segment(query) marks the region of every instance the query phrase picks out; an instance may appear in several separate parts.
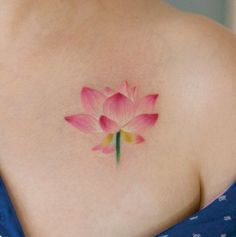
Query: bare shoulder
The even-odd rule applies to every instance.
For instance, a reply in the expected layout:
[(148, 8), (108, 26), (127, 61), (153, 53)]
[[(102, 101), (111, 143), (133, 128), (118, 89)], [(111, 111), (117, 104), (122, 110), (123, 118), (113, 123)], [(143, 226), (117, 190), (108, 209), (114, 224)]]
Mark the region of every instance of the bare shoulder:
[(201, 184), (201, 206), (205, 205), (228, 187), (236, 178), (236, 173), (235, 169), (236, 163), (236, 85), (236, 36), (226, 27), (207, 17), (196, 14), (181, 11), (169, 5), (163, 5), (163, 15), (155, 22), (158, 26), (158, 31), (156, 41), (162, 40), (164, 48), (165, 59), (161, 78), (161, 87), (163, 105), (162, 118), (167, 125), (169, 120), (168, 116), (171, 116), (173, 120), (171, 124), (175, 123), (174, 129), (178, 130), (179, 137), (175, 137), (177, 141), (185, 141), (182, 150), (184, 149), (189, 159), (192, 161), (199, 172), (199, 177)]
[[(169, 5), (163, 4), (163, 15), (155, 22), (158, 26), (156, 41), (163, 40), (165, 60), (161, 77), (161, 88), (164, 107), (163, 111), (168, 110), (167, 116), (173, 116), (176, 123), (175, 129), (182, 128), (178, 130), (179, 140), (186, 140), (184, 149), (189, 151), (188, 156), (195, 164), (198, 168), (202, 186), (202, 198), (201, 205), (203, 206), (225, 189), (236, 179), (236, 174), (235, 170), (236, 162), (236, 65), (236, 36), (226, 27), (207, 17), (196, 14), (181, 11)], [(162, 118), (165, 119), (165, 113), (163, 112)], [(175, 107), (169, 112), (172, 106)]]
[(202, 201), (201, 205), (204, 206), (232, 183), (236, 178), (235, 165), (236, 167), (236, 71), (236, 37), (230, 30), (210, 19), (206, 17), (195, 14), (183, 13), (178, 19), (178, 21), (170, 23), (176, 26), (169, 34), (168, 40), (172, 56), (169, 61), (171, 65), (170, 75), (178, 80), (178, 90), (180, 91), (182, 99), (179, 105), (181, 109), (185, 108), (189, 109), (188, 118), (194, 128), (192, 131), (194, 135), (193, 155), (193, 159), (199, 167), (200, 175), (202, 186)]

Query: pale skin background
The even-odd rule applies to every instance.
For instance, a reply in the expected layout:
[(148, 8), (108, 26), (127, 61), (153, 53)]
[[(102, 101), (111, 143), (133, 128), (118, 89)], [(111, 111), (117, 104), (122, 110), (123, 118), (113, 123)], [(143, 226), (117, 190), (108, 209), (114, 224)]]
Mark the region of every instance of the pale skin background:
[[(0, 0), (0, 141), (0, 162), (1, 172), (27, 236), (38, 237), (75, 237), (79, 236), (88, 237), (151, 237), (182, 220), (201, 208), (227, 188), (236, 178), (236, 38), (229, 30), (205, 17), (185, 13), (157, 0), (83, 0), (52, 1)], [(83, 134), (64, 121), (63, 116), (82, 112), (79, 96), (81, 87), (86, 85), (100, 89), (108, 85), (114, 88), (126, 79), (132, 84), (138, 86), (141, 94), (160, 93), (156, 109), (160, 115), (157, 126), (145, 133), (146, 142), (136, 146), (123, 146), (120, 166), (117, 169), (114, 157), (92, 152), (89, 149), (99, 141), (97, 137)]]

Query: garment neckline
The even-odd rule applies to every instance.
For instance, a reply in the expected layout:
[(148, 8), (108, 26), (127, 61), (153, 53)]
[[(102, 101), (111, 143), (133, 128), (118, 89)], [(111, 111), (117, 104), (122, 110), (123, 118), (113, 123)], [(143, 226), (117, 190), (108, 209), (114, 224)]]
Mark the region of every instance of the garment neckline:
[[(230, 183), (230, 185), (226, 186), (228, 187), (223, 190), (225, 191), (223, 191), (217, 195), (214, 199), (209, 202), (203, 207), (190, 215), (181, 220), (175, 224), (162, 231), (162, 232), (155, 236), (156, 237), (162, 237), (162, 234), (163, 234), (169, 230), (176, 227), (176, 226), (181, 224), (182, 223), (183, 223), (191, 218), (193, 218), (197, 216), (201, 213), (205, 211), (205, 210), (209, 208), (217, 202), (221, 196), (226, 195), (235, 185), (236, 187), (236, 180), (234, 180), (234, 181)], [(163, 236), (164, 237), (165, 237), (165, 235)]]
[(220, 197), (224, 195), (235, 185), (236, 185), (236, 180), (234, 180), (234, 181), (229, 184), (231, 185), (229, 185), (220, 193), (210, 201), (204, 206), (195, 213), (197, 213), (203, 211), (218, 200), (219, 198)]
[[(203, 212), (207, 209), (211, 207), (214, 203), (218, 201), (219, 197), (220, 197), (227, 194), (235, 185), (236, 187), (236, 180), (234, 180), (231, 184), (227, 186), (228, 187), (223, 190), (225, 191), (223, 191), (217, 195), (214, 199), (209, 202), (203, 207), (177, 223), (172, 226), (171, 226), (164, 230), (159, 234), (158, 233), (157, 237), (161, 234), (169, 230), (191, 218), (198, 215)], [(20, 223), (20, 220), (15, 212), (15, 208), (12, 202), (7, 190), (4, 182), (1, 176), (0, 175), (0, 180), (3, 186), (3, 188), (6, 194), (7, 195), (10, 202), (11, 208), (13, 209), (14, 213), (19, 225), (21, 229), (22, 227)]]

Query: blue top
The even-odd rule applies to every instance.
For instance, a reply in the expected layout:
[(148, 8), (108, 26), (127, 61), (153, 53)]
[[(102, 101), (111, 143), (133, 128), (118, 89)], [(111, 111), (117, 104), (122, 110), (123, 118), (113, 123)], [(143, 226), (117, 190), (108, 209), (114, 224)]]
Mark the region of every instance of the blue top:
[(0, 237), (23, 237), (25, 236), (23, 232), (22, 228), (16, 215), (15, 209), (14, 208), (12, 204), (3, 181), (1, 177), (0, 178)]
[(236, 237), (236, 181), (228, 187), (229, 188), (204, 208), (194, 213), (194, 214), (168, 229), (155, 237)]
[[(236, 180), (227, 190), (208, 205), (204, 208), (198, 211), (189, 217), (183, 220), (155, 237), (236, 237)], [(0, 178), (0, 237), (25, 237), (21, 226), (5, 186), (1, 177)]]

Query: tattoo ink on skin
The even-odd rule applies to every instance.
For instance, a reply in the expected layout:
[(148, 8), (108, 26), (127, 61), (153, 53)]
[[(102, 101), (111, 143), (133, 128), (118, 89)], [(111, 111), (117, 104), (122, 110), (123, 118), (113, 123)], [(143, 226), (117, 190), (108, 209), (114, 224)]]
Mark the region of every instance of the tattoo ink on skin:
[(153, 111), (159, 94), (150, 94), (139, 99), (137, 95), (137, 88), (134, 86), (130, 86), (126, 80), (117, 89), (113, 89), (109, 87), (105, 87), (103, 91), (99, 91), (88, 87), (83, 87), (81, 91), (81, 101), (85, 112), (73, 115), (65, 116), (65, 120), (72, 125), (77, 128), (82, 132), (87, 133), (103, 133), (104, 137), (102, 142), (92, 148), (93, 151), (99, 151), (108, 154), (115, 153), (116, 161), (118, 166), (122, 152), (121, 142), (123, 141), (130, 144), (140, 144), (146, 140), (140, 135), (144, 129), (153, 127), (156, 123), (159, 115)]

